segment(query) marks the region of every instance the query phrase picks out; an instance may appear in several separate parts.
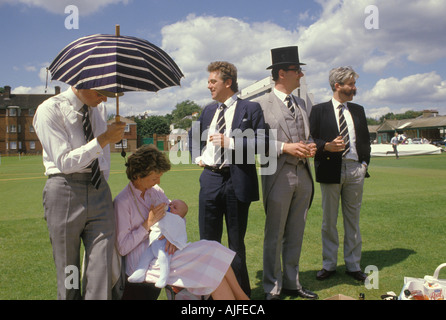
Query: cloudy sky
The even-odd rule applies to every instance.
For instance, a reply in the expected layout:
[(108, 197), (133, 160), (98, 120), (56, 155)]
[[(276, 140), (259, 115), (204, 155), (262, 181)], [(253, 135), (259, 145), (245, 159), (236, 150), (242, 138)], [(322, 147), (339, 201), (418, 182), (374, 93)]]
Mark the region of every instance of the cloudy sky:
[[(307, 64), (304, 68), (309, 91), (313, 93), (316, 104), (332, 97), (327, 78), (330, 68), (350, 64), (360, 75), (357, 84), (359, 91), (354, 101), (363, 105), (369, 117), (376, 117), (389, 112), (399, 113), (409, 110), (435, 109), (446, 116), (446, 18), (446, 0), (316, 0), (312, 1), (284, 0), (228, 0), (224, 1), (190, 0), (0, 0), (0, 26), (2, 33), (0, 56), (0, 86), (10, 85), (14, 93), (45, 93), (46, 68), (62, 48), (79, 37), (99, 33), (114, 34), (116, 24), (121, 25), (121, 34), (144, 38), (164, 49), (177, 63), (185, 75), (181, 87), (164, 89), (156, 93), (127, 93), (120, 100), (120, 115), (127, 115), (145, 112), (162, 115), (171, 112), (177, 103), (189, 99), (201, 105), (208, 104), (210, 97), (207, 87), (207, 66), (210, 61), (225, 60), (235, 63), (239, 72), (239, 87), (243, 88), (270, 75), (266, 69), (271, 63), (270, 48), (298, 45), (300, 60)], [(65, 11), (68, 5), (74, 5), (79, 11), (78, 26), (73, 25), (72, 11)], [(66, 85), (53, 81), (48, 85), (48, 92), (54, 92), (54, 86), (58, 85), (65, 89)], [(109, 100), (107, 107), (113, 114), (114, 101)], [(68, 20), (73, 28), (66, 28)]]

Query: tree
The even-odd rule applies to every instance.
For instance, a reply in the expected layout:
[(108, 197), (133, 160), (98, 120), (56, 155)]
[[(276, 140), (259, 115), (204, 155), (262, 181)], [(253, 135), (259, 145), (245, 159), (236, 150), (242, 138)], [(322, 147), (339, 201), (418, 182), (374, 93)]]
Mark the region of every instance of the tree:
[(192, 101), (187, 100), (177, 104), (172, 112), (172, 121), (176, 126), (177, 128), (186, 129), (190, 128), (191, 124), (194, 119), (192, 116), (195, 113), (197, 113), (196, 119), (201, 113), (202, 109), (199, 105)]
[(137, 124), (137, 134), (141, 137), (150, 137), (154, 134), (165, 135), (170, 133), (169, 124), (164, 116), (151, 116), (144, 119), (134, 119)]
[(367, 124), (370, 125), (379, 125), (381, 122), (380, 121), (370, 117), (367, 117)]

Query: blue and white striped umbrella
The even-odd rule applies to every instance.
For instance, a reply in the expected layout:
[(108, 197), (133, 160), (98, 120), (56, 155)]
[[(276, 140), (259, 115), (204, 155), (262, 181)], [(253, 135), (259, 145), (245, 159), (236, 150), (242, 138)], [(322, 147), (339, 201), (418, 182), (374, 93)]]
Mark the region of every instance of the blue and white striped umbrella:
[(49, 70), (52, 75), (52, 80), (58, 80), (80, 89), (91, 89), (102, 90), (114, 93), (122, 93), (128, 91), (157, 91), (164, 88), (180, 85), (180, 80), (184, 75), (170, 56), (157, 46), (143, 39), (128, 36), (97, 34), (84, 37), (74, 41), (64, 48), (50, 65)]

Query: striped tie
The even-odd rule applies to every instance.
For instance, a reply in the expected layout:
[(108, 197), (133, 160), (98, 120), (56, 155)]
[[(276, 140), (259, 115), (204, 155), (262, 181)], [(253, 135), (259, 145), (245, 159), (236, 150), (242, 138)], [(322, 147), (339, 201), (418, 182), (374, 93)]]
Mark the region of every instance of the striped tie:
[(290, 96), (288, 95), (285, 100), (287, 102), (287, 106), (288, 108), (291, 112), (294, 118), (295, 118), (295, 109), (292, 101)]
[[(219, 109), (220, 109), (217, 121), (216, 127), (218, 130), (219, 134), (224, 134), (226, 128), (225, 117), (224, 119), (224, 114), (227, 108), (224, 104), (222, 104)], [(214, 163), (223, 165), (224, 161), (224, 152), (225, 154), (224, 148), (221, 148), (221, 146), (217, 146), (215, 150), (214, 157)]]
[(343, 157), (349, 152), (350, 148), (350, 142), (348, 130), (345, 118), (343, 112), (343, 106), (342, 104), (338, 106), (339, 112), (339, 122), (340, 134), (343, 138), (345, 143), (345, 149), (342, 154)]
[[(82, 122), (84, 131), (84, 135), (87, 142), (91, 141), (94, 137), (91, 124), (89, 117), (88, 106), (84, 105), (82, 109), (83, 116), (82, 118)], [(91, 164), (89, 167), (91, 167), (92, 171), (92, 176), (91, 181), (93, 185), (96, 189), (98, 189), (101, 182), (100, 172), (99, 167), (98, 159), (96, 158)]]

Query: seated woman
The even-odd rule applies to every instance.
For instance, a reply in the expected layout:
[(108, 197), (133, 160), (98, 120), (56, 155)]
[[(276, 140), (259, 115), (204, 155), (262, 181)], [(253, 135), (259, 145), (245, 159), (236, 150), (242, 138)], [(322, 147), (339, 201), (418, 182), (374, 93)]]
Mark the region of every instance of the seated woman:
[[(117, 248), (120, 255), (125, 256), (126, 276), (131, 275), (136, 269), (141, 256), (149, 245), (149, 238), (150, 228), (165, 215), (165, 206), (169, 201), (164, 192), (158, 185), (163, 174), (170, 169), (170, 163), (166, 156), (153, 145), (144, 145), (128, 157), (126, 173), (130, 183), (114, 198), (114, 206), (117, 230)], [(201, 240), (190, 244), (181, 251), (177, 251), (175, 247), (167, 241), (166, 250), (172, 256), (169, 276), (166, 284), (177, 287), (185, 288), (194, 295), (201, 296), (211, 295), (214, 300), (245, 300), (249, 299), (240, 287), (230, 265), (234, 257), (234, 252), (215, 241)], [(160, 269), (156, 260), (150, 264), (147, 271), (144, 285), (157, 282), (160, 275)], [(124, 297), (143, 298), (134, 292), (127, 292), (137, 289), (131, 285), (139, 285), (126, 282)]]

